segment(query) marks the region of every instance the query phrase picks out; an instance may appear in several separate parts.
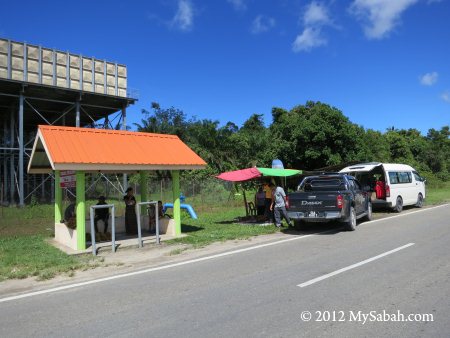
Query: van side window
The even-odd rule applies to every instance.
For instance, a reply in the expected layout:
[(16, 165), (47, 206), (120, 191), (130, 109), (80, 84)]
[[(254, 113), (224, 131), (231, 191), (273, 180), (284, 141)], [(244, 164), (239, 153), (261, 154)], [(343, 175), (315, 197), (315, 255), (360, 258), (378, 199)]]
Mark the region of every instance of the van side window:
[(412, 177), (410, 172), (398, 172), (399, 183), (411, 183), (412, 181)]
[(403, 172), (389, 172), (389, 179), (391, 184), (399, 184), (412, 183), (412, 176), (411, 172), (405, 172), (407, 171)]
[(397, 172), (390, 172), (388, 173), (389, 175), (389, 180), (391, 184), (395, 184), (399, 183), (399, 180), (397, 176)]

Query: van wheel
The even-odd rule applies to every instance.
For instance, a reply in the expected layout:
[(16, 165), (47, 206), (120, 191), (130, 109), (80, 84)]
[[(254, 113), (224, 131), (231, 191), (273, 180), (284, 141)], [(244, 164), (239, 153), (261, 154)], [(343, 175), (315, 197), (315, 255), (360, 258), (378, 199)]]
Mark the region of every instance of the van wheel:
[(395, 204), (394, 210), (395, 212), (400, 213), (403, 209), (403, 201), (401, 197), (399, 196), (398, 195), (396, 202), (396, 206)]
[(366, 221), (371, 221), (372, 219), (372, 204), (369, 200), (368, 203), (367, 210), (367, 214), (364, 219)]
[(423, 196), (420, 192), (418, 195), (418, 198), (415, 206), (418, 208), (422, 208), (424, 200), (423, 202)]
[(346, 230), (350, 231), (354, 231), (356, 228), (356, 222), (357, 224), (356, 217), (356, 212), (353, 206), (350, 207), (350, 212), (349, 219), (346, 224)]

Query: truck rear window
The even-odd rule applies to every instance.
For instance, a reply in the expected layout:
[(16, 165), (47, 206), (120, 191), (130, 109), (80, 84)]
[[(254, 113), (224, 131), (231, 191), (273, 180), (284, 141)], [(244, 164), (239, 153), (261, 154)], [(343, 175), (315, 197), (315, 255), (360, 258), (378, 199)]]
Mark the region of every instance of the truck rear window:
[(302, 182), (298, 188), (299, 191), (332, 191), (345, 190), (345, 184), (342, 180), (338, 179), (314, 179), (310, 180), (306, 180)]

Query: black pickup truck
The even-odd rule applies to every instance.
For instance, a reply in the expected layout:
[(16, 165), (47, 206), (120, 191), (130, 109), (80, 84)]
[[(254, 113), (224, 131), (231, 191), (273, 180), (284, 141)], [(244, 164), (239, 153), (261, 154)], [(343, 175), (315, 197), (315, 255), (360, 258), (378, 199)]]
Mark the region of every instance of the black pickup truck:
[(364, 217), (367, 221), (372, 219), (372, 207), (369, 193), (363, 190), (359, 182), (353, 177), (349, 175), (336, 173), (313, 176), (308, 176), (303, 179), (298, 187), (297, 192), (288, 194), (289, 205), (288, 212), (289, 217), (299, 226), (304, 222), (323, 222), (335, 220), (345, 223), (346, 229), (352, 231), (356, 229), (357, 219)]

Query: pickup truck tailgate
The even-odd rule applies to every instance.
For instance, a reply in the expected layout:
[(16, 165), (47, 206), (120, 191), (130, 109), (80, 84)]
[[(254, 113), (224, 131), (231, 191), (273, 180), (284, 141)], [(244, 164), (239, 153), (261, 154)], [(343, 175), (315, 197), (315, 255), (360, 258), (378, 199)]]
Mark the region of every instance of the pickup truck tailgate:
[(311, 210), (313, 209), (317, 211), (324, 210), (338, 210), (337, 203), (337, 192), (332, 192), (328, 193), (324, 192), (308, 193), (301, 193), (296, 193), (289, 195), (289, 209), (298, 211)]
[(340, 216), (341, 210), (337, 205), (337, 197), (339, 192), (313, 192), (307, 193), (298, 192), (289, 194), (289, 205), (288, 214), (292, 219), (315, 218), (334, 218)]

